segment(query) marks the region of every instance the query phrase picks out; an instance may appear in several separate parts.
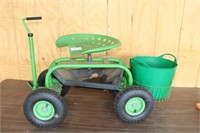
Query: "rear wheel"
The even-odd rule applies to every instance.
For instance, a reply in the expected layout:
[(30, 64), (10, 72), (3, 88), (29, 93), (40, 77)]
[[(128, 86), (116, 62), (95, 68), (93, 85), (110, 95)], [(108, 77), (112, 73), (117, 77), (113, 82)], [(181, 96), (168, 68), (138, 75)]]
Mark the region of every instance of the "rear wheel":
[[(48, 71), (48, 69), (47, 69), (43, 71), (42, 71), (38, 77), (38, 85), (41, 86), (45, 86), (45, 78)], [(70, 86), (64, 86), (63, 84), (62, 89), (60, 95), (63, 96), (64, 96), (68, 93)], [(55, 78), (57, 80), (54, 76), (53, 78)]]
[(109, 90), (111, 94), (115, 97), (116, 97), (119, 92), (118, 90)]
[(154, 101), (151, 94), (145, 89), (142, 87), (138, 86), (134, 86), (129, 88), (128, 88), (119, 93), (115, 99), (114, 104), (115, 112), (118, 117), (123, 121), (127, 123), (137, 123), (146, 119), (150, 114), (153, 109), (154, 105)]
[(39, 89), (29, 94), (24, 102), (23, 108), (25, 117), (27, 118), (27, 120), (35, 126), (41, 128), (48, 128), (55, 127), (61, 123), (64, 119), (66, 114), (66, 106), (64, 101), (61, 96), (56, 93), (55, 91), (48, 89)]

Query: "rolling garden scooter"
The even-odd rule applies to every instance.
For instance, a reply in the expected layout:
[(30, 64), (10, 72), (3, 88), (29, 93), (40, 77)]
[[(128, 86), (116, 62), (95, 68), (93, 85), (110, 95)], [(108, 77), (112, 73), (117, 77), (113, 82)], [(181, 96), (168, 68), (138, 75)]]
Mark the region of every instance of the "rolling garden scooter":
[[(115, 95), (114, 106), (114, 110), (119, 119), (127, 123), (136, 123), (142, 121), (147, 118), (153, 109), (154, 105), (154, 101), (150, 92), (141, 86), (134, 86), (132, 73), (122, 60), (115, 58), (92, 58), (92, 53), (95, 53), (110, 50), (120, 46), (121, 44), (119, 40), (110, 36), (94, 34), (70, 34), (59, 37), (56, 42), (56, 46), (60, 48), (68, 46), (69, 48), (70, 55), (76, 58), (60, 58), (55, 60), (50, 64), (49, 68), (45, 70), (37, 77), (34, 51), (33, 34), (30, 30), (26, 22), (30, 20), (38, 20), (43, 18), (41, 17), (29, 17), (21, 19), (28, 33), (29, 44), (30, 48), (30, 56), (33, 82), (28, 82), (29, 87), (33, 90), (27, 97), (24, 102), (23, 108), (25, 116), (30, 123), (39, 128), (49, 128), (58, 126), (65, 118), (67, 111), (67, 107), (63, 98), (63, 96), (67, 94), (71, 86), (86, 88), (105, 90), (108, 90)], [(83, 57), (82, 55), (87, 55), (87, 57)]]

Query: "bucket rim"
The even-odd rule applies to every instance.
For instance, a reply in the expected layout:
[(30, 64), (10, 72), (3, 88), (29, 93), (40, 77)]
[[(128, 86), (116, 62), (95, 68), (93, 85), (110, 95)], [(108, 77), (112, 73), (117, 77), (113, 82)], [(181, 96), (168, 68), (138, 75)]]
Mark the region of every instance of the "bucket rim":
[[(158, 56), (159, 57), (151, 56), (136, 56), (130, 59), (130, 63), (133, 63), (141, 66), (142, 67), (154, 69), (175, 69), (178, 65), (176, 61), (175, 62), (171, 60), (163, 58)], [(154, 67), (150, 66), (144, 62), (139, 59), (136, 58), (145, 58), (154, 59), (158, 59), (162, 60), (167, 61), (173, 64), (173, 67)], [(136, 63), (138, 62), (141, 64)]]
[(162, 70), (176, 69), (178, 65), (179, 64), (175, 64), (174, 67), (167, 68), (166, 66), (165, 68), (159, 67), (154, 67), (148, 66), (148, 67), (145, 65), (141, 65), (135, 62), (130, 62), (137, 65), (140, 65), (140, 67), (148, 69), (147, 68), (151, 69)]
[[(157, 58), (158, 59), (159, 58), (160, 59), (169, 61), (175, 63), (177, 66), (178, 64), (177, 63), (177, 59), (174, 55), (169, 53), (164, 53), (166, 54), (163, 54), (159, 56), (139, 56), (141, 55), (133, 57), (130, 59), (130, 61), (135, 58)], [(169, 59), (164, 58), (164, 56), (167, 56), (165, 55), (170, 56), (175, 59), (173, 60), (175, 61), (173, 61)]]

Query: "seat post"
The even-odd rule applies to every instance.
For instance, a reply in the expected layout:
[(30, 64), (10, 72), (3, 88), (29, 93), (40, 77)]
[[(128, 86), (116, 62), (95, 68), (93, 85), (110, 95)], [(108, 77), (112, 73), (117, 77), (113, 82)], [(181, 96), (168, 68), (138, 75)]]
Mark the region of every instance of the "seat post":
[(90, 62), (92, 61), (92, 57), (90, 52), (88, 55), (87, 53), (87, 61)]

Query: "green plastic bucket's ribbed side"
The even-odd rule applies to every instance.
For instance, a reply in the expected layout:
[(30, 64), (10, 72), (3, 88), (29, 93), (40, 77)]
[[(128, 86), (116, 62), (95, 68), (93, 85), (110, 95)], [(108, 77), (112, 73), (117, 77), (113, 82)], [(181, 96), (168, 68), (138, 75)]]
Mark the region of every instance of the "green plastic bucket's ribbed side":
[[(161, 100), (166, 98), (169, 97), (171, 90), (171, 86), (172, 82), (176, 69), (177, 65), (176, 61), (176, 57), (171, 54), (165, 54), (157, 57), (151, 56), (138, 56), (130, 59), (130, 63), (131, 69), (135, 83), (136, 84), (141, 85), (148, 89), (152, 94), (154, 99), (157, 100)], [(173, 57), (174, 59), (174, 61), (172, 61), (164, 58), (162, 57), (166, 55), (169, 55)]]

